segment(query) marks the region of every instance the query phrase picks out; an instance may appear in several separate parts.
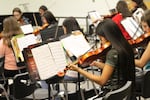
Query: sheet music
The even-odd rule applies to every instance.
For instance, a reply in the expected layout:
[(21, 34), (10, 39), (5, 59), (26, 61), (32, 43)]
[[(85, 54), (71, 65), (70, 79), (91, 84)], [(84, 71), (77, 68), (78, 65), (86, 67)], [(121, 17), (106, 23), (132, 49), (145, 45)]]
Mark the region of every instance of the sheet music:
[(48, 45), (44, 45), (31, 49), (34, 59), (36, 63), (40, 78), (42, 80), (46, 79), (52, 76), (57, 75), (52, 71), (50, 70), (56, 70), (55, 67), (56, 69), (56, 64), (55, 64), (53, 59), (52, 56), (52, 55), (49, 49)]
[(39, 74), (41, 80), (44, 80), (56, 75), (57, 75), (57, 74), (60, 70), (63, 71), (67, 63), (66, 64), (65, 56), (63, 52), (64, 52), (60, 44), (60, 42), (53, 42), (51, 43), (45, 44), (41, 46), (31, 49), (34, 59), (36, 63)]
[(138, 24), (132, 17), (129, 17), (121, 21), (121, 23), (129, 34), (133, 39), (135, 39), (142, 35), (144, 33), (140, 26)]
[(61, 39), (61, 41), (64, 47), (67, 51), (69, 51), (77, 57), (77, 58), (85, 53), (89, 50), (90, 50), (90, 45), (89, 44), (84, 37), (83, 34), (78, 34), (80, 35), (71, 35), (65, 38)]
[(22, 51), (24, 47), (25, 48), (29, 46), (29, 45), (36, 44), (37, 43), (36, 38), (34, 35), (35, 34), (32, 34), (28, 35), (23, 36), (25, 37), (17, 38), (18, 45), (20, 49), (20, 51)]
[(48, 43), (49, 46), (53, 57), (57, 67), (55, 68), (57, 68), (56, 73), (59, 71), (63, 71), (65, 67), (67, 64), (66, 58), (64, 50), (60, 41), (56, 41), (58, 42), (54, 42)]
[(16, 39), (24, 37), (24, 34), (19, 34), (17, 35), (12, 37), (11, 42), (11, 43), (15, 57), (15, 58), (17, 62), (17, 63), (20, 62), (20, 59), (22, 63), (24, 60), (23, 55), (18, 45), (18, 40)]
[(102, 19), (102, 18), (98, 12), (96, 11), (92, 11), (88, 13), (92, 22), (95, 22), (97, 20)]
[(24, 60), (23, 53), (22, 55), (23, 48), (25, 48), (29, 46), (29, 45), (36, 44), (37, 43), (36, 38), (34, 35), (34, 34), (27, 35), (21, 34), (14, 36), (13, 37), (11, 40), (12, 47), (15, 54), (16, 60), (17, 62), (21, 62), (18, 60), (20, 59), (22, 63)]
[(31, 24), (29, 24), (21, 26), (21, 28), (24, 34), (33, 33), (33, 28)]

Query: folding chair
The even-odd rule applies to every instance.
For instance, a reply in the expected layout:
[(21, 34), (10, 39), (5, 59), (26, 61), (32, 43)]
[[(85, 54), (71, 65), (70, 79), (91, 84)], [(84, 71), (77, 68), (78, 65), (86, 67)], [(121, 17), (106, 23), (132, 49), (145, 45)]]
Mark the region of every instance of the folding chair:
[[(4, 75), (4, 65), (5, 57), (0, 57), (0, 89), (2, 89), (1, 93), (2, 92), (3, 93), (4, 91), (5, 98), (8, 100), (9, 100), (9, 97), (7, 92), (4, 86), (5, 85), (7, 80)], [(2, 94), (1, 95), (2, 97)]]
[[(36, 84), (31, 82), (29, 79), (29, 77), (28, 72), (26, 72), (24, 73), (18, 74), (14, 76), (13, 80), (13, 84), (10, 86), (10, 90), (11, 96), (13, 99), (13, 100), (20, 99), (18, 100), (25, 98), (25, 97), (30, 95), (34, 93), (34, 91), (36, 88)], [(36, 100), (34, 98), (34, 94), (33, 96), (33, 100)]]
[(141, 100), (141, 96), (144, 98), (150, 98), (150, 70), (146, 70), (148, 71), (145, 71), (143, 78), (141, 81), (140, 91), (136, 91), (136, 95), (140, 98), (138, 99)]
[(108, 92), (103, 98), (102, 100), (130, 100), (131, 94), (131, 86), (132, 82), (131, 81), (127, 81), (127, 83), (122, 87), (116, 90)]

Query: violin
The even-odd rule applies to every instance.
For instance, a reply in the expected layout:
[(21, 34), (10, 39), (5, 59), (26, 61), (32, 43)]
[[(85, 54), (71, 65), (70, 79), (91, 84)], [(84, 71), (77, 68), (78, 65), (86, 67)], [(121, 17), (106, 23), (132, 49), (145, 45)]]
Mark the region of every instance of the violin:
[(34, 35), (38, 35), (39, 34), (41, 30), (45, 29), (49, 24), (47, 23), (43, 25), (39, 28), (35, 29), (33, 33)]
[[(73, 61), (73, 64), (77, 64), (78, 63), (81, 67), (85, 68), (86, 67), (94, 61), (94, 60), (99, 59), (105, 55), (106, 55), (106, 53), (110, 50), (111, 46), (111, 43), (109, 42), (107, 42), (104, 44), (99, 48), (95, 50), (87, 52), (79, 57), (74, 63)], [(63, 77), (69, 68), (67, 67), (66, 67), (63, 72), (58, 72), (58, 74), (57, 75), (61, 77)]]
[(130, 43), (133, 47), (137, 47), (141, 45), (147, 41), (148, 40), (149, 42), (150, 33), (145, 33), (141, 35), (141, 36), (134, 40), (133, 39), (129, 40), (128, 39), (129, 45)]

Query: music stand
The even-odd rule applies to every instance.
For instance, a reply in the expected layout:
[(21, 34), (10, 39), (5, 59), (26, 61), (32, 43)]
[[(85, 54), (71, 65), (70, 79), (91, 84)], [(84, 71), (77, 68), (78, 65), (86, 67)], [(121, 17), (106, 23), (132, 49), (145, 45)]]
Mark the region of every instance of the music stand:
[[(56, 75), (55, 71), (57, 71), (61, 69), (62, 69), (62, 67), (56, 68), (53, 67), (58, 67), (57, 62), (61, 66), (63, 66), (64, 63), (66, 66), (66, 63), (64, 59), (65, 59), (65, 54), (63, 57), (62, 51), (63, 53), (63, 49), (60, 45), (60, 42), (59, 41), (51, 42), (46, 41), (38, 44), (36, 44), (32, 45), (27, 48), (24, 48), (24, 55), (27, 66), (27, 68), (28, 70), (32, 81), (36, 81), (45, 80), (48, 85), (49, 99), (51, 98), (50, 92), (51, 94), (51, 89), (50, 84), (58, 83), (62, 79), (64, 78), (62, 77), (58, 77), (60, 76)], [(38, 47), (38, 49), (38, 54), (42, 55), (38, 57), (40, 58), (38, 58), (34, 56), (36, 55), (33, 53), (37, 53), (37, 52), (33, 51), (33, 49), (37, 49)], [(60, 60), (57, 60), (56, 62), (56, 58), (59, 56), (55, 54), (59, 52), (61, 56), (61, 62), (62, 60), (61, 65), (60, 62)], [(47, 50), (51, 51), (51, 53), (48, 53), (48, 51), (46, 51), (46, 55), (41, 52), (39, 52), (39, 50), (44, 50), (44, 52), (47, 47)], [(48, 55), (49, 56), (48, 59), (44, 58), (47, 59), (42, 61), (39, 59), (42, 58), (43, 60), (43, 55), (46, 56)], [(56, 46), (59, 50), (55, 51), (56, 52), (53, 52)], [(39, 64), (38, 61), (42, 62), (42, 64), (40, 64), (40, 66), (38, 66)], [(49, 62), (47, 66), (47, 64), (44, 64), (45, 61)], [(55, 59), (55, 64), (51, 63)], [(52, 51), (54, 54), (55, 55), (51, 55)], [(54, 58), (50, 59), (52, 58), (49, 59), (50, 56)], [(46, 73), (45, 73), (45, 67), (46, 69)], [(43, 72), (43, 71), (42, 71), (44, 68), (44, 74)], [(48, 67), (49, 66), (51, 66), (51, 68)], [(42, 49), (39, 49), (40, 48), (42, 47)], [(54, 45), (55, 45), (55, 47), (53, 47)], [(31, 50), (31, 48), (32, 49), (32, 53)], [(46, 76), (45, 78), (45, 74), (46, 74)], [(40, 60), (35, 60), (38, 59)], [(54, 42), (55, 44), (53, 44)], [(44, 49), (43, 47), (44, 45)], [(54, 69), (51, 69), (52, 68)], [(42, 68), (42, 70), (41, 69)]]
[(54, 40), (58, 40), (58, 38), (64, 34), (64, 32), (62, 26), (58, 26), (56, 25), (50, 28), (47, 28), (41, 31), (40, 32), (41, 37), (42, 41)]

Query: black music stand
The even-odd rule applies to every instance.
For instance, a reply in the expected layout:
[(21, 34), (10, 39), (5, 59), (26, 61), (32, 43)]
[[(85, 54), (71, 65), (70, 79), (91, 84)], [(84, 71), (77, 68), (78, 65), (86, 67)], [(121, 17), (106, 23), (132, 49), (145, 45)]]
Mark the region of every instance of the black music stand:
[(55, 40), (59, 40), (59, 37), (65, 34), (64, 33), (62, 26), (58, 26), (56, 25), (54, 26), (50, 27), (52, 28), (47, 28), (41, 31), (40, 32), (41, 37), (42, 41)]
[[(55, 76), (46, 80), (45, 80), (48, 86), (48, 96), (49, 100), (50, 100), (51, 96), (50, 93), (51, 95), (51, 89), (50, 84), (54, 84), (59, 83), (63, 80), (63, 77), (60, 77), (56, 75)], [(58, 90), (59, 93), (59, 85), (57, 90)]]
[[(36, 82), (37, 81), (41, 81), (42, 80), (46, 81), (46, 82), (48, 85), (48, 94), (49, 92), (48, 96), (49, 100), (51, 97), (50, 93), (51, 95), (51, 89), (50, 84), (52, 84), (59, 83), (63, 78), (64, 77), (60, 77), (56, 75), (49, 77), (45, 79), (41, 79), (39, 73), (39, 71), (36, 64), (35, 60), (33, 58), (33, 52), (32, 54), (31, 49), (42, 45), (47, 45), (47, 43), (51, 42), (49, 41), (44, 41), (44, 42), (31, 45), (27, 48), (24, 48), (23, 56), (24, 56), (27, 68), (31, 78), (31, 80)], [(52, 42), (54, 42), (53, 40)]]

